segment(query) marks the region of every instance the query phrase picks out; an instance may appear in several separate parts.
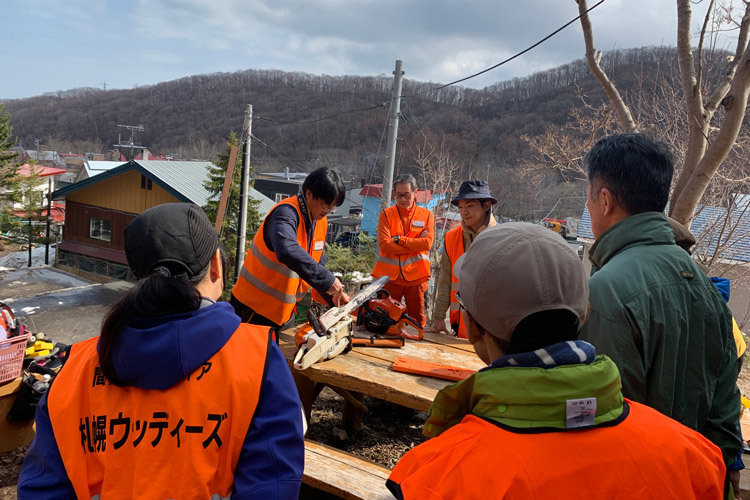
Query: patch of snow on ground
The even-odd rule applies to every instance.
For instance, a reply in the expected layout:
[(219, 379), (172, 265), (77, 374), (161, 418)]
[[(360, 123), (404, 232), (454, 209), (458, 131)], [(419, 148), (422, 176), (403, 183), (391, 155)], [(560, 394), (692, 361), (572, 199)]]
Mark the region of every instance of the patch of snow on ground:
[[(28, 250), (22, 250), (24, 251), (15, 252), (8, 254), (0, 258), (0, 270), (5, 270), (16, 269), (28, 266)], [(32, 249), (32, 267), (41, 266), (45, 264), (45, 247), (41, 246), (36, 248)], [(50, 264), (54, 263), (56, 248), (51, 246), (49, 250), (49, 260)]]

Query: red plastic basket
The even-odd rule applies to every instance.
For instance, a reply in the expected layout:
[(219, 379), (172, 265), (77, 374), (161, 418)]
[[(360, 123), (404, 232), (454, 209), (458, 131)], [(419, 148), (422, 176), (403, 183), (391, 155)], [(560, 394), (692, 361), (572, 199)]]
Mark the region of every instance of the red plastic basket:
[(3, 340), (0, 340), (0, 384), (9, 381), (13, 380), (21, 374), (27, 341), (31, 334), (30, 333)]

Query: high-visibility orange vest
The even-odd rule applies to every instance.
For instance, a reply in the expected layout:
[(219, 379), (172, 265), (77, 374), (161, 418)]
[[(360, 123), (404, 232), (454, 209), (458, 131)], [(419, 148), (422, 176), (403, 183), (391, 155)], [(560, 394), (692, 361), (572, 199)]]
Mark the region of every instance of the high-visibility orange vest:
[(421, 500), (458, 498), (467, 500), (492, 498), (515, 499), (542, 498), (576, 498), (645, 499), (668, 498), (718, 500), (723, 498), (725, 467), (720, 449), (698, 433), (646, 406), (628, 401), (631, 410), (624, 420), (615, 425), (583, 430), (533, 433), (509, 431), (474, 415), (467, 415), (459, 424), (407, 452), (392, 471), (388, 482), (399, 486), (405, 500)]
[(456, 274), (453, 270), (456, 262), (460, 256), (464, 254), (463, 230), (462, 226), (457, 226), (447, 232), (445, 236), (445, 248), (451, 264), (451, 277), (450, 308), (449, 315), (451, 324), (458, 324), (458, 337), (463, 338), (467, 338), (465, 328), (465, 324), (461, 317), (459, 304), (456, 298), (456, 294), (458, 290), (458, 280)]
[(97, 352), (98, 337), (73, 345), (69, 358), (48, 393), (48, 405), (51, 424), (66, 472), (79, 499), (100, 498), (228, 498), (232, 492), (234, 473), (244, 441), (259, 401), (270, 338), (267, 327), (241, 324), (222, 348), (185, 380), (166, 390), (152, 390), (112, 385), (102, 375)]
[[(310, 289), (310, 285), (300, 278), (299, 275), (278, 261), (275, 252), (269, 250), (264, 240), (265, 219), (256, 234), (248, 251), (238, 278), (231, 293), (235, 298), (261, 315), (280, 325), (286, 322), (291, 316), (297, 303), (305, 294)], [(323, 253), (327, 229), (327, 218), (314, 222), (313, 242), (308, 242), (307, 233), (297, 196), (292, 196), (277, 203), (274, 208), (286, 203), (294, 207), (298, 213), (297, 242), (316, 262), (320, 262)]]
[[(374, 277), (388, 276), (393, 280), (401, 274), (406, 281), (413, 281), (430, 276), (430, 268), (429, 251), (398, 255), (385, 253), (381, 251), (372, 273)], [(417, 206), (407, 229), (403, 228), (398, 211), (398, 207), (395, 205), (382, 210), (389, 225), (391, 237), (398, 235), (417, 239), (423, 231), (428, 228), (431, 212), (423, 207)]]

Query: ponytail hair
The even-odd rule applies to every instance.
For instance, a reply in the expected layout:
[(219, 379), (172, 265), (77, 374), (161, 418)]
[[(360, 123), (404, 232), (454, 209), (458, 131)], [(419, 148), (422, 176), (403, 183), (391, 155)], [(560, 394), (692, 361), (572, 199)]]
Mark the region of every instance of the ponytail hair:
[[(183, 268), (176, 270), (167, 265), (160, 265), (153, 269), (151, 274), (136, 283), (134, 287), (119, 298), (106, 314), (101, 330), (98, 350), (100, 366), (107, 380), (118, 386), (127, 385), (117, 375), (114, 362), (114, 353), (123, 331), (134, 318), (166, 316), (194, 311), (201, 306), (202, 297), (196, 286), (209, 273), (210, 262), (203, 270), (194, 276), (188, 277)], [(222, 276), (226, 277), (227, 261), (227, 254), (224, 246), (220, 245), (222, 268)]]

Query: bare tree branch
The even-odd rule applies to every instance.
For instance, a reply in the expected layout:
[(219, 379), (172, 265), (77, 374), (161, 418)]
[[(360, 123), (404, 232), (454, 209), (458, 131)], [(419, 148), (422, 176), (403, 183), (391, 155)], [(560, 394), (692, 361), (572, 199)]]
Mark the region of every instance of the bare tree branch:
[(597, 52), (594, 47), (593, 32), (587, 11), (588, 9), (586, 0), (575, 0), (578, 6), (581, 24), (583, 30), (586, 49), (586, 57), (590, 70), (604, 91), (611, 103), (616, 113), (618, 125), (626, 132), (636, 132), (637, 128), (631, 114), (630, 110), (623, 100), (618, 90), (602, 69), (599, 63), (601, 58), (601, 52)]

